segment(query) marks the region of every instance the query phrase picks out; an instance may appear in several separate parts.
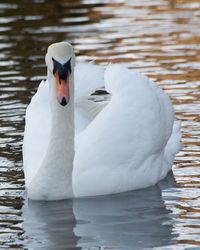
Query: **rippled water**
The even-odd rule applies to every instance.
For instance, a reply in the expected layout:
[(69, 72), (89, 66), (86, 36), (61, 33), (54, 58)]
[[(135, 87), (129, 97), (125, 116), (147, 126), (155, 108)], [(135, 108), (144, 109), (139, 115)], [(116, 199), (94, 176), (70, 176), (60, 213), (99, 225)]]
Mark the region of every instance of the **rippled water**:
[[(44, 249), (145, 249), (149, 248), (162, 249), (200, 249), (200, 139), (200, 6), (200, 2), (196, 0), (157, 0), (153, 1), (145, 0), (77, 0), (69, 1), (37, 0), (33, 1), (23, 0), (1, 0), (0, 6), (0, 159), (0, 247), (10, 247), (36, 249), (40, 247)], [(176, 118), (182, 120), (183, 144), (183, 149), (176, 158), (173, 170), (175, 182), (172, 175), (158, 186), (143, 190), (93, 199), (86, 199), (58, 202), (28, 202), (24, 195), (24, 184), (22, 166), (22, 141), (24, 126), (24, 117), (25, 109), (40, 82), (46, 75), (44, 56), (47, 46), (53, 42), (67, 40), (73, 44), (78, 60), (92, 60), (105, 66), (108, 62), (120, 62), (147, 75), (153, 79), (167, 91), (173, 101), (176, 113)]]

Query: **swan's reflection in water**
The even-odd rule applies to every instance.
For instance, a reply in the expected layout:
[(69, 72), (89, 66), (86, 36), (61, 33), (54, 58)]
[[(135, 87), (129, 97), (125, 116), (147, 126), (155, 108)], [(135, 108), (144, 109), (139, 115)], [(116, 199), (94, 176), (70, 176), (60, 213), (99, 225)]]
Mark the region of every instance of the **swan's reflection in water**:
[(27, 201), (23, 208), (23, 216), (24, 218), (23, 227), (26, 233), (26, 245), (28, 249), (39, 249), (37, 248), (46, 249), (79, 249), (81, 248), (76, 248), (78, 238), (74, 234), (73, 230), (76, 224), (72, 208), (73, 204), (73, 200), (68, 200), (66, 201), (53, 202), (33, 201)]
[(106, 247), (106, 249), (138, 249), (170, 245), (175, 235), (171, 234), (172, 228), (172, 223), (169, 216), (169, 212), (165, 207), (164, 203), (161, 196), (161, 186), (165, 188), (170, 185), (169, 182), (173, 181), (173, 177), (171, 174), (162, 184), (147, 189), (110, 196), (104, 196), (96, 198), (78, 199), (68, 201), (50, 202), (33, 202), (29, 201), (24, 207), (24, 227), (27, 237), (27, 247), (35, 249), (39, 247), (46, 249), (100, 249), (100, 247)]

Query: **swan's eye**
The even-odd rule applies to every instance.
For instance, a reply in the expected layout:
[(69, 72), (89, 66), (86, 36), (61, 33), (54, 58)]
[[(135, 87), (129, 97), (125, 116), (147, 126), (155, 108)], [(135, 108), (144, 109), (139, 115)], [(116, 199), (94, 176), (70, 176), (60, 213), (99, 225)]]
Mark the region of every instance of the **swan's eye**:
[(62, 64), (57, 61), (52, 57), (53, 65), (53, 72), (54, 76), (56, 72), (57, 72), (60, 79), (62, 80), (66, 80), (71, 73), (71, 57), (66, 63)]

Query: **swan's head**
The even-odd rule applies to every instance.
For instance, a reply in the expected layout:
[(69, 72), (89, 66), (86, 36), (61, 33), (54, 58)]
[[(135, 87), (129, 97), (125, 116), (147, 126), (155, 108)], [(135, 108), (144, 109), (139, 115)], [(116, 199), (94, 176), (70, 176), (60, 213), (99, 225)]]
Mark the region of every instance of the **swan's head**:
[(74, 67), (75, 56), (73, 50), (72, 45), (66, 42), (58, 42), (60, 43), (55, 43), (49, 46), (47, 52), (45, 59), (48, 70), (51, 75), (55, 80), (56, 88), (57, 99), (59, 103), (63, 106), (67, 105), (69, 103), (70, 97), (70, 84), (72, 77), (71, 77), (73, 73)]

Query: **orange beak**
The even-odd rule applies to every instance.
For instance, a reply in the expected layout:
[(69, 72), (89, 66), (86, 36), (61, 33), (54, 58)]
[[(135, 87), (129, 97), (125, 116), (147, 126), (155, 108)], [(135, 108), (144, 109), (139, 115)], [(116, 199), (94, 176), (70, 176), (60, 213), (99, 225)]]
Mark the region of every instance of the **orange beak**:
[(68, 78), (64, 80), (60, 78), (59, 73), (58, 75), (58, 71), (57, 71), (54, 76), (55, 76), (56, 84), (57, 99), (59, 103), (63, 106), (67, 105), (68, 104), (70, 100), (70, 96), (69, 81), (69, 77), (66, 77)]

